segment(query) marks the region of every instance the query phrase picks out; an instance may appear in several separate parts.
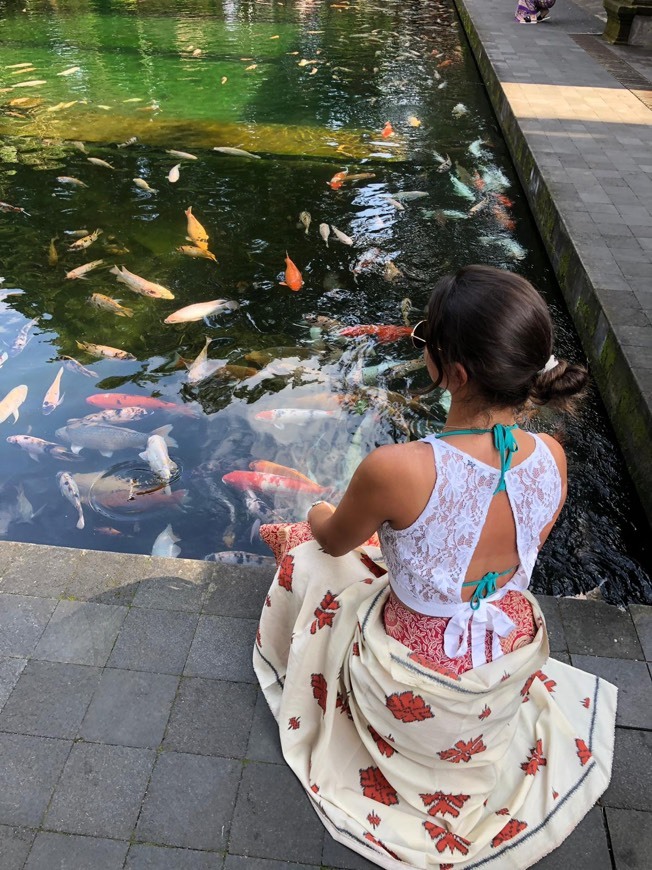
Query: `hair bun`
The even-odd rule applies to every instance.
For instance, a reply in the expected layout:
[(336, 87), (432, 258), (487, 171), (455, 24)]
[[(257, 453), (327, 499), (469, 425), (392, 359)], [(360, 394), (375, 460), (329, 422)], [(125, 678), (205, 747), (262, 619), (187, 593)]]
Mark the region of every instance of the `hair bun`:
[(582, 397), (586, 389), (588, 381), (588, 372), (585, 367), (563, 360), (558, 360), (556, 365), (546, 371), (542, 370), (535, 375), (532, 387), (530, 391), (530, 400), (539, 405), (548, 405), (554, 409), (569, 413), (573, 413), (578, 400)]

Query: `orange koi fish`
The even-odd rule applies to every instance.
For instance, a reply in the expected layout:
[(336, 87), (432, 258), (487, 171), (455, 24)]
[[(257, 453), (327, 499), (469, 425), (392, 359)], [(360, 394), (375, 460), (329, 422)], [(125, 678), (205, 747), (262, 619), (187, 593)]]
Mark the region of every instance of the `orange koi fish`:
[(344, 170), (335, 174), (327, 183), (331, 188), (335, 190), (340, 189), (342, 185), (346, 179), (348, 175), (348, 171)]
[(221, 481), (241, 491), (250, 490), (266, 493), (275, 494), (295, 495), (299, 493), (304, 493), (312, 495), (323, 495), (330, 490), (311, 481), (307, 482), (277, 475), (246, 471), (233, 471), (223, 476)]
[(185, 405), (165, 401), (157, 398), (121, 393), (102, 393), (89, 396), (86, 400), (91, 405), (106, 409), (114, 409), (138, 406), (151, 410), (160, 410), (192, 416), (196, 416), (196, 411)]
[(297, 470), (274, 462), (262, 460), (256, 460), (249, 463), (250, 470), (265, 474), (270, 474), (302, 481), (313, 486), (315, 482)]
[(410, 335), (412, 328), (408, 326), (382, 325), (357, 325), (344, 328), (338, 331), (339, 336), (352, 338), (367, 335), (377, 338), (380, 343), (386, 343), (396, 341), (405, 338)]
[(384, 126), (383, 131), (382, 129), (381, 135), (383, 138), (387, 138), (395, 133), (390, 122), (388, 120)]
[(504, 207), (500, 204), (496, 204), (492, 207), (492, 211), (495, 217), (502, 228), (508, 231), (511, 231), (515, 229), (515, 222), (509, 215)]
[(449, 66), (453, 63), (452, 59), (445, 59), (444, 61), (440, 62), (437, 66), (438, 69), (443, 69)]
[(514, 202), (508, 197), (503, 194), (494, 194), (496, 200), (502, 205), (506, 208), (510, 208), (514, 206)]
[(301, 273), (291, 259), (290, 260), (287, 250), (285, 260), (286, 264), (285, 275), (285, 280), (279, 283), (282, 285), (287, 286), (293, 291), (298, 292), (303, 287), (304, 283)]

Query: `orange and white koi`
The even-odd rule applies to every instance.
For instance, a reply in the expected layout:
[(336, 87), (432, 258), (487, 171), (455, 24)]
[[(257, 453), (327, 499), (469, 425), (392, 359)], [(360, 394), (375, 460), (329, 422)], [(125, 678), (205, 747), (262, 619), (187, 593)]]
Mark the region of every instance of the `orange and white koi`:
[(86, 249), (103, 234), (103, 230), (98, 228), (92, 233), (81, 238), (74, 242), (68, 247), (68, 251), (77, 251)]
[(285, 466), (274, 462), (262, 460), (256, 460), (249, 463), (249, 469), (257, 472), (276, 475), (302, 481), (311, 485), (315, 483), (312, 480), (294, 468)]
[(187, 406), (151, 397), (120, 393), (102, 393), (92, 395), (86, 398), (86, 402), (93, 406), (108, 409), (118, 409), (138, 406), (154, 411), (159, 410), (191, 416), (196, 416), (196, 412)]
[(332, 410), (325, 410), (294, 408), (278, 408), (259, 412), (255, 415), (255, 419), (272, 423), (277, 429), (283, 429), (286, 424), (293, 425), (305, 425), (317, 421), (321, 421), (325, 419), (339, 416), (339, 412)]
[(327, 183), (332, 189), (336, 190), (341, 188), (344, 182), (348, 175), (348, 171), (344, 170), (335, 174)]
[(392, 342), (408, 337), (412, 330), (410, 326), (380, 325), (357, 325), (355, 326), (345, 327), (339, 330), (338, 335), (349, 338), (364, 336), (372, 336), (378, 339), (380, 343)]
[(388, 120), (384, 126), (382, 131), (380, 135), (384, 138), (388, 138), (394, 134), (394, 130), (390, 122)]
[(328, 488), (323, 487), (316, 483), (303, 481), (278, 475), (247, 471), (234, 471), (223, 476), (222, 481), (228, 485), (242, 491), (250, 490), (263, 493), (288, 495), (305, 494), (318, 496), (329, 492)]

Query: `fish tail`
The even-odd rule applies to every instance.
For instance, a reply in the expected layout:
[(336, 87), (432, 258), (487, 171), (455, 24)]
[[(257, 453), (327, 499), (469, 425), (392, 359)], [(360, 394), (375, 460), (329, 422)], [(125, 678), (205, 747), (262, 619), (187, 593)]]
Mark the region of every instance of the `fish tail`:
[(85, 523), (83, 513), (80, 513), (80, 515), (77, 523), (76, 526), (78, 530), (84, 529)]
[(133, 317), (133, 310), (129, 308), (122, 308), (122, 309), (119, 313), (120, 316), (131, 318)]

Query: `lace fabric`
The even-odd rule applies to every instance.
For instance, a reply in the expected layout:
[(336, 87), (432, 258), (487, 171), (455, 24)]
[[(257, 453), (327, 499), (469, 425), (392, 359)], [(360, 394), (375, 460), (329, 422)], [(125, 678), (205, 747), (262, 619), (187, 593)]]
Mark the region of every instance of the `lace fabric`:
[[(456, 617), (461, 631), (463, 613), (469, 621), (468, 604), (461, 599), (461, 587), (479, 539), (501, 471), (479, 461), (450, 444), (433, 436), (423, 439), (432, 446), (437, 475), (431, 496), (423, 512), (410, 527), (396, 531), (386, 522), (379, 530), (382, 551), (388, 568), (392, 588), (403, 603), (421, 613), (436, 616)], [(510, 590), (527, 588), (537, 556), (541, 532), (553, 518), (561, 497), (561, 480), (555, 460), (542, 439), (533, 435), (536, 443), (532, 454), (505, 474), (506, 490), (516, 526), (519, 567), (511, 580), (485, 601), (490, 604), (499, 600)]]

